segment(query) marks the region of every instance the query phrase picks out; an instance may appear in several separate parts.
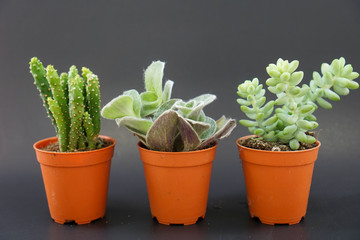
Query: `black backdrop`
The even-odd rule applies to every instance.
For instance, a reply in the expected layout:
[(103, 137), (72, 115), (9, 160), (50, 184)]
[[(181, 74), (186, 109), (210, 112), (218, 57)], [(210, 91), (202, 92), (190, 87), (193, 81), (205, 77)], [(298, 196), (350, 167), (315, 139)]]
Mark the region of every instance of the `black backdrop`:
[(206, 92), (218, 95), (217, 101), (205, 109), (208, 115), (218, 118), (223, 114), (239, 119), (243, 116), (236, 101), (236, 87), (242, 80), (258, 77), (264, 83), (267, 77), (264, 67), (280, 58), (300, 61), (300, 69), (305, 72), (304, 82), (308, 83), (314, 70), (319, 70), (321, 63), (343, 56), (352, 64), (355, 70), (360, 71), (359, 43), (360, 33), (360, 3), (354, 0), (273, 1), (42, 1), (0, 0), (0, 239), (235, 239), (358, 239), (360, 231), (360, 170), (359, 149), (360, 91), (353, 91), (330, 110), (317, 110), (319, 126), (317, 132), (322, 145), (315, 167), (306, 220), (295, 226), (267, 226), (249, 218), (245, 189), (240, 161), (235, 144), (236, 138), (248, 134), (246, 127), (238, 126), (230, 137), (220, 142), (213, 168), (206, 219), (192, 226), (162, 226), (151, 219), (142, 165), (138, 155), (135, 138), (125, 130), (116, 126), (114, 121), (102, 120), (102, 134), (115, 137), (118, 142), (112, 164), (106, 218), (84, 226), (60, 225), (53, 222), (49, 216), (40, 170), (32, 146), (36, 140), (55, 135), (28, 70), (28, 62), (32, 56), (37, 56), (46, 64), (54, 64), (59, 71), (66, 71), (71, 64), (90, 67), (101, 79), (102, 106), (127, 89), (143, 89), (142, 71), (154, 60), (166, 61), (165, 78), (175, 80), (173, 96), (188, 99)]

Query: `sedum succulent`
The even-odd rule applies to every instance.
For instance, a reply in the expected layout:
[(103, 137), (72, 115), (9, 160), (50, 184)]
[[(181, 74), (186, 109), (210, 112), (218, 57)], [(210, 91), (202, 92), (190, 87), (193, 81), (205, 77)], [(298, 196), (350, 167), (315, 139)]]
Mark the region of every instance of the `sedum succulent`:
[[(357, 89), (360, 85), (354, 81), (359, 75), (357, 72), (353, 72), (353, 67), (349, 64), (345, 64), (345, 60), (342, 56), (340, 59), (333, 60), (331, 64), (324, 63), (321, 67), (321, 74), (315, 71), (309, 85), (304, 84), (300, 87), (299, 85), (303, 78), (303, 71), (296, 71), (299, 64), (297, 60), (290, 62), (286, 60), (279, 59), (276, 64), (271, 64), (265, 69), (270, 76), (266, 83), (269, 91), (277, 96), (276, 100), (266, 102), (265, 90), (256, 77), (252, 81), (248, 80), (238, 86), (238, 90), (237, 94), (241, 97), (236, 101), (241, 105), (241, 109), (250, 120), (239, 120), (240, 123), (248, 128), (251, 133), (259, 136), (266, 141), (279, 141), (283, 143), (288, 143), (292, 150), (297, 150), (301, 143), (314, 143), (316, 140), (313, 136), (307, 135), (306, 132), (314, 129), (318, 126), (317, 120), (313, 113), (319, 106), (329, 110), (333, 107), (328, 100), (339, 101), (341, 95), (345, 95), (349, 94), (349, 89)], [(274, 105), (280, 106), (274, 112)]]
[(78, 73), (78, 69), (74, 66), (70, 67), (69, 73), (63, 73), (59, 76), (53, 65), (49, 65), (45, 68), (41, 62), (34, 56), (30, 62), (30, 73), (32, 74), (41, 97), (48, 114), (52, 121), (58, 136), (59, 146), (61, 152), (68, 152), (80, 150), (92, 150), (101, 147), (102, 142), (98, 142), (98, 135), (100, 131), (100, 94), (98, 77), (86, 68), (82, 68), (82, 78)]
[(236, 123), (234, 119), (222, 117), (216, 121), (205, 115), (203, 108), (215, 100), (217, 96), (210, 94), (204, 94), (194, 98), (186, 102), (180, 99), (171, 99), (172, 88), (174, 83), (170, 80), (166, 81), (164, 88), (162, 82), (165, 63), (160, 61), (155, 61), (144, 71), (145, 87), (145, 92), (139, 93), (135, 90), (126, 91), (121, 95), (117, 97), (104, 106), (101, 113), (104, 118), (110, 119), (114, 119), (118, 125), (122, 125), (130, 131), (148, 148), (152, 150), (169, 152), (180, 151), (192, 151), (206, 148), (212, 145), (218, 140), (228, 136), (235, 127)]

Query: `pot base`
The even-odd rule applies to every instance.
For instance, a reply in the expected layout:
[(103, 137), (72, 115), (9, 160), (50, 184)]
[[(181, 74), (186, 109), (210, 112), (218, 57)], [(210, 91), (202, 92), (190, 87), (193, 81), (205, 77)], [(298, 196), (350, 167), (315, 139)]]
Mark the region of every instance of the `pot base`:
[(262, 224), (270, 225), (274, 226), (276, 224), (283, 224), (294, 225), (300, 223), (300, 222), (305, 216), (299, 218), (287, 219), (283, 219), (279, 220), (279, 219), (276, 220), (268, 218), (259, 217), (254, 215), (250, 213), (251, 218), (258, 218)]
[(74, 222), (78, 225), (82, 225), (92, 223), (90, 222), (95, 221), (104, 217), (105, 216), (101, 216), (99, 217), (98, 217), (86, 219), (73, 220), (57, 219), (53, 218), (53, 220), (57, 223), (62, 224)]
[(151, 216), (154, 218), (156, 218), (159, 223), (165, 225), (170, 226), (168, 225), (174, 224), (188, 226), (186, 225), (191, 225), (196, 224), (199, 219), (200, 218), (205, 219), (205, 215), (203, 215), (196, 218), (181, 220), (173, 220), (157, 218), (156, 216)]

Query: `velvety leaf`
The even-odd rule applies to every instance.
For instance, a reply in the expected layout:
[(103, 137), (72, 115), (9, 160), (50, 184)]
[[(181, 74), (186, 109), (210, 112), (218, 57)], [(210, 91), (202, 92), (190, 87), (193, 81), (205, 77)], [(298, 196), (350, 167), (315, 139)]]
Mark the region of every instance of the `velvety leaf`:
[(190, 124), (196, 132), (199, 135), (203, 134), (202, 133), (210, 128), (210, 124), (208, 123), (203, 122), (199, 121), (195, 121), (190, 119), (186, 119), (186, 121), (190, 123)]
[(230, 135), (232, 131), (236, 126), (236, 121), (233, 119), (226, 119), (223, 115), (223, 117), (219, 119), (216, 123), (217, 123), (217, 127), (216, 128), (218, 129), (214, 135), (210, 138), (201, 143), (201, 144), (198, 149), (202, 149), (207, 147), (211, 144), (217, 140), (223, 139), (224, 138)]
[(151, 150), (158, 151), (162, 151), (169, 152), (173, 151), (174, 147), (174, 143), (178, 132), (178, 115), (175, 111), (171, 110), (167, 110), (156, 119), (146, 135), (146, 142), (148, 146)]
[(179, 116), (178, 115), (179, 123), (179, 129), (180, 133), (183, 143), (184, 146), (183, 151), (191, 151), (197, 149), (197, 148), (200, 144), (201, 141), (198, 135), (194, 129), (183, 117)]
[(155, 93), (160, 99), (162, 96), (162, 81), (165, 64), (164, 62), (159, 61), (155, 61), (151, 63), (151, 64), (145, 71), (144, 75), (145, 83), (145, 87), (147, 91)]
[(138, 115), (134, 112), (133, 105), (133, 101), (132, 97), (123, 95), (120, 96), (114, 99), (104, 106), (101, 112), (101, 114), (104, 118), (111, 119), (121, 118), (127, 116), (131, 116), (135, 117)]
[(164, 89), (162, 96), (162, 102), (168, 102), (166, 101), (170, 100), (172, 92), (172, 87), (173, 89), (174, 82), (170, 80), (167, 80), (165, 84)]
[(209, 117), (205, 116), (203, 122), (210, 124), (210, 128), (202, 133), (200, 136), (201, 140), (205, 140), (209, 138), (215, 134), (216, 130), (216, 121), (213, 119)]
[(121, 125), (128, 129), (130, 131), (136, 134), (138, 134), (146, 136), (146, 135), (148, 131), (151, 127), (153, 123), (151, 120), (147, 119), (138, 118), (132, 117), (125, 117), (121, 118), (115, 119), (116, 123), (120, 126)]
[(171, 99), (167, 101), (160, 105), (160, 106), (156, 111), (153, 118), (156, 119), (164, 112), (173, 108), (176, 103), (177, 102), (181, 100), (179, 99)]
[(205, 103), (199, 103), (198, 105), (193, 108), (192, 109), (186, 116), (186, 118), (188, 118), (194, 120), (198, 120), (201, 112), (205, 105), (203, 104)]
[(201, 95), (197, 97), (192, 99), (193, 100), (196, 102), (200, 102), (204, 103), (204, 107), (205, 106), (213, 102), (216, 98), (216, 96), (212, 94), (205, 94)]
[(142, 92), (140, 96), (142, 105), (141, 112), (141, 117), (145, 117), (150, 115), (154, 113), (162, 102), (162, 98), (161, 97), (159, 98), (155, 93), (151, 92), (147, 91), (149, 92)]
[(140, 117), (141, 105), (141, 99), (139, 93), (135, 90), (128, 90), (123, 93), (123, 95), (126, 95), (132, 97), (133, 101), (133, 110), (137, 117)]

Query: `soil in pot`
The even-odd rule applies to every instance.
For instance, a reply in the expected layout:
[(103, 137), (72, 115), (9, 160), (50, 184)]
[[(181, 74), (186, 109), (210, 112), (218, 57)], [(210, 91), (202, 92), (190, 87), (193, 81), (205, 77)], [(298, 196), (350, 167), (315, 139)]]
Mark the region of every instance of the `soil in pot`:
[[(52, 152), (60, 152), (59, 143), (58, 141), (54, 142), (51, 142), (47, 145), (46, 146), (39, 148), (42, 150)], [(101, 148), (98, 149), (100, 149), (105, 148), (111, 145), (113, 142), (105, 138), (103, 138), (99, 137), (97, 141), (98, 144), (101, 144)], [(82, 152), (81, 150), (77, 150), (76, 152)], [(85, 150), (83, 151), (87, 151), (89, 150)]]
[[(278, 142), (271, 142), (263, 140), (260, 138), (255, 136), (249, 138), (241, 139), (239, 140), (239, 144), (245, 147), (262, 150), (273, 151), (292, 151), (289, 145), (284, 143)], [(313, 148), (317, 146), (317, 143), (309, 144), (304, 143), (300, 143), (300, 146), (298, 150), (304, 150)], [(307, 132), (306, 134), (315, 137), (315, 134), (311, 132)]]

